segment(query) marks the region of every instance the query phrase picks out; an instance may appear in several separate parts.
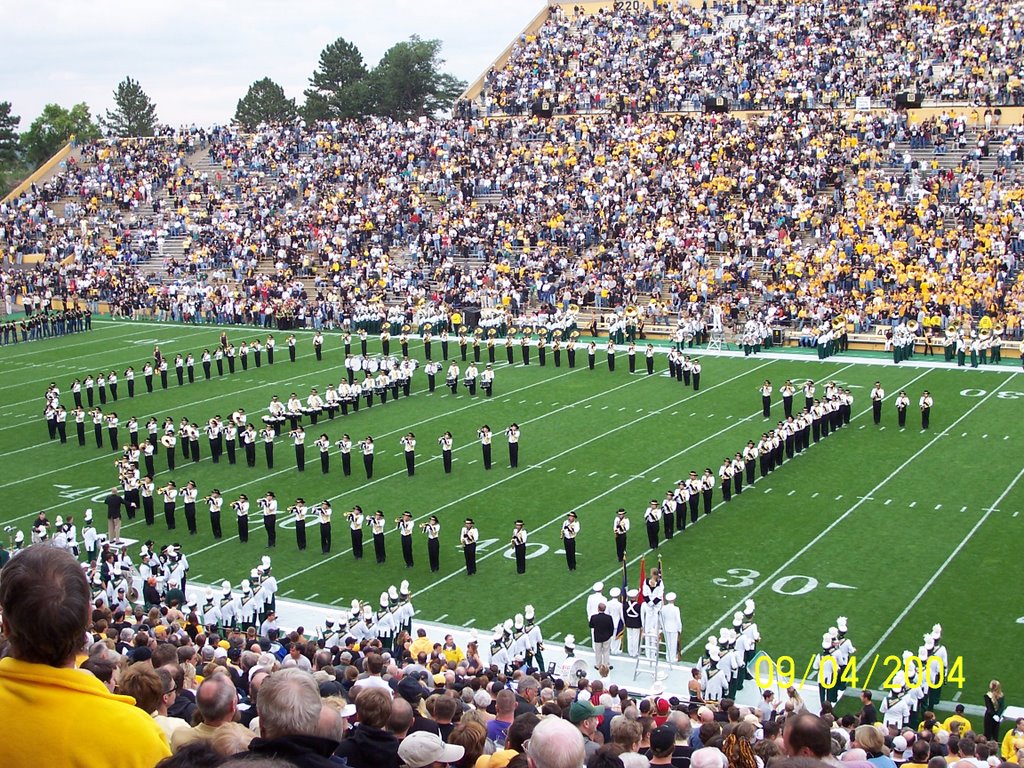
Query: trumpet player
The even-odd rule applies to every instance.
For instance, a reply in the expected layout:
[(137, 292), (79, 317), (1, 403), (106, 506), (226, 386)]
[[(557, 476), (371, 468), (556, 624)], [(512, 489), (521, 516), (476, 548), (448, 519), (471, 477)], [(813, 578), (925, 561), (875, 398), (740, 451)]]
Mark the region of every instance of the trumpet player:
[(195, 482), (190, 480), (181, 492), (181, 496), (184, 504), (184, 510), (188, 531), (191, 536), (197, 534), (196, 513), (196, 504), (198, 496), (198, 491)]
[(403, 448), (408, 476), (413, 476), (415, 473), (415, 451), (416, 441), (414, 433), (410, 432), (400, 439), (400, 444)]
[(922, 430), (929, 429), (930, 413), (931, 408), (933, 405), (933, 399), (928, 390), (925, 390), (919, 400), (919, 405), (921, 413), (921, 422)]
[(355, 559), (360, 560), (363, 556), (363, 534), (364, 516), (360, 506), (356, 505), (346, 516), (350, 529), (351, 547)]
[(406, 568), (410, 569), (414, 566), (412, 537), (414, 525), (411, 513), (408, 511), (404, 511), (401, 517), (395, 520), (399, 532), (402, 552)]
[(221, 517), (221, 512), (223, 504), (223, 500), (219, 489), (214, 488), (209, 496), (205, 497), (205, 501), (208, 507), (212, 531), (214, 538), (218, 540), (222, 538)]
[(319, 449), (321, 472), (324, 474), (329, 474), (329, 463), (330, 465), (329, 454), (331, 443), (327, 434), (321, 434), (321, 436), (314, 441), (314, 445)]
[(567, 567), (569, 571), (576, 571), (576, 539), (580, 531), (580, 524), (574, 511), (569, 511), (561, 529), (561, 537), (566, 557)]
[(174, 482), (170, 481), (163, 487), (156, 491), (162, 496), (164, 504), (164, 515), (168, 530), (174, 530), (176, 526), (175, 516), (176, 508), (176, 502), (178, 495), (178, 491)]
[(385, 537), (386, 525), (386, 520), (382, 510), (378, 509), (368, 523), (371, 529), (373, 539), (376, 562), (381, 565), (386, 562)]
[(372, 436), (368, 436), (358, 444), (363, 456), (364, 467), (366, 474), (367, 480), (371, 480), (373, 475), (374, 453), (374, 444)]
[(303, 498), (300, 497), (296, 499), (295, 504), (289, 507), (288, 510), (294, 517), (296, 540), (298, 551), (305, 551), (307, 543), (306, 538), (305, 522), (308, 510)]
[(444, 471), (447, 474), (451, 474), (452, 462), (453, 438), (450, 432), (446, 431), (442, 436), (438, 438), (438, 443), (441, 448)]
[(481, 442), (484, 467), (485, 470), (490, 470), (492, 462), (491, 455), (492, 434), (489, 425), (484, 424), (478, 432), (478, 436)]
[(147, 526), (152, 526), (154, 523), (154, 505), (153, 496), (156, 489), (152, 476), (147, 474), (141, 481), (139, 489), (140, 493), (140, 498), (145, 521)]
[(306, 433), (300, 424), (298, 427), (292, 430), (289, 434), (293, 440), (295, 451), (297, 470), (304, 473), (305, 455), (305, 443)]
[(331, 550), (332, 540), (331, 518), (333, 513), (332, 507), (327, 499), (324, 499), (316, 509), (319, 524), (321, 548), (322, 554), (329, 554)]
[(431, 572), (439, 572), (439, 540), (440, 524), (436, 515), (431, 515), (426, 523), (420, 526), (421, 530), (427, 535), (427, 542), (428, 556)]
[(248, 517), (250, 509), (250, 504), (246, 495), (242, 493), (238, 499), (231, 504), (231, 506), (235, 513), (239, 539), (242, 544), (247, 543), (249, 535)]
[(341, 454), (343, 474), (347, 477), (351, 475), (351, 458), (352, 442), (348, 433), (345, 433), (340, 440), (336, 441), (336, 445), (339, 449)]
[(520, 437), (520, 429), (517, 423), (512, 422), (505, 430), (508, 440), (508, 444), (510, 467), (514, 469), (518, 467), (518, 445)]
[(479, 532), (476, 528), (472, 518), (466, 518), (463, 528), (460, 534), (460, 542), (463, 547), (467, 575), (475, 575), (476, 571), (476, 549), (479, 536)]
[(263, 515), (263, 521), (268, 540), (267, 547), (272, 548), (276, 546), (276, 520), (278, 509), (278, 504), (275, 495), (272, 491), (267, 491), (265, 495), (258, 502)]
[(526, 546), (528, 534), (524, 526), (524, 522), (520, 519), (515, 521), (514, 528), (511, 539), (516, 563), (516, 568), (517, 574), (524, 574), (526, 570)]

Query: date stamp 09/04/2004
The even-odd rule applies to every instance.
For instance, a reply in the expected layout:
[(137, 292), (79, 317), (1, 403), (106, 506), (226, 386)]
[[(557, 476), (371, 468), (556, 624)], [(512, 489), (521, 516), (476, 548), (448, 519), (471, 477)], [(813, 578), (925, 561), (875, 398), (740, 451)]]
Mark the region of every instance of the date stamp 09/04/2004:
[[(754, 665), (754, 678), (759, 688), (766, 689), (778, 685), (785, 688), (792, 687), (802, 690), (807, 681), (814, 683), (820, 688), (846, 687), (868, 689), (879, 665), (879, 674), (884, 677), (881, 684), (883, 690), (898, 691), (924, 683), (930, 688), (938, 688), (947, 683), (962, 689), (964, 685), (964, 666), (962, 657), (956, 656), (949, 664), (940, 656), (921, 657), (912, 655), (904, 657), (894, 655), (884, 656), (876, 654), (869, 663), (851, 655), (845, 666), (840, 666), (833, 655), (813, 656), (808, 660), (801, 676), (793, 656), (781, 656), (775, 659), (760, 654)], [(861, 678), (862, 671), (866, 668), (868, 672)]]

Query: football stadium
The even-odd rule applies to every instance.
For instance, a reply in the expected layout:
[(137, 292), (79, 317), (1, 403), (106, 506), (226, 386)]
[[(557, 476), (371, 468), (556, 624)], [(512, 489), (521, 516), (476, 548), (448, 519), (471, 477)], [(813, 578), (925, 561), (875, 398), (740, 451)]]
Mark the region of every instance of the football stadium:
[[(0, 752), (4, 765), (83, 765), (103, 758), (135, 765), (451, 766), (753, 768), (831, 764), (999, 766), (1024, 760), (1023, 675), (1012, 666), (1024, 626), (1013, 573), (1024, 507), (1018, 424), (1022, 411), (1024, 90), (1020, 78), (1022, 6), (1017, 3), (701, 3), (619, 0), (544, 5), (476, 81), (448, 88), (449, 101), (387, 109), (386, 73), (365, 88), (377, 101), (349, 116), (315, 73), (304, 108), (216, 125), (65, 136), (0, 202), (0, 442), (6, 498), (0, 554)], [(23, 726), (17, 711), (45, 721), (49, 741)]]

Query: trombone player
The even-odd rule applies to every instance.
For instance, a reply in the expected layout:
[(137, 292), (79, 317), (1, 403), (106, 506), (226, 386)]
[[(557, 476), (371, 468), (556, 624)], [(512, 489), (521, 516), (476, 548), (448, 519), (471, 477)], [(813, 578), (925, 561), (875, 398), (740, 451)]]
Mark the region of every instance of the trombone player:
[(528, 534), (524, 526), (524, 521), (520, 519), (515, 521), (515, 525), (511, 540), (515, 557), (517, 574), (524, 574), (526, 571), (526, 546)]

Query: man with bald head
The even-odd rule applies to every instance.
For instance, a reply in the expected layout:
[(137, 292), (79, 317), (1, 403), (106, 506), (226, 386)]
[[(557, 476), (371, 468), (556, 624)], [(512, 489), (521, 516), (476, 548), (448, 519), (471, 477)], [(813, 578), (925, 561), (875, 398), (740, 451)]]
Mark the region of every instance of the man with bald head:
[(196, 703), (203, 720), (198, 726), (187, 729), (178, 729), (174, 734), (171, 741), (172, 752), (176, 752), (188, 744), (197, 741), (212, 739), (220, 726), (234, 721), (237, 710), (237, 692), (229, 675), (218, 673), (204, 680), (200, 685), (196, 693)]
[(341, 730), (332, 726), (336, 719), (327, 715), (325, 724), (321, 722), (322, 704), (318, 687), (311, 674), (296, 668), (289, 668), (271, 674), (264, 682), (260, 690), (259, 707), (260, 738), (254, 739), (249, 746), (249, 751), (262, 757), (275, 758), (311, 768), (327, 768), (338, 765), (330, 758), (339, 743), (336, 739), (323, 737), (324, 727), (330, 734)]
[(579, 730), (567, 721), (552, 717), (547, 717), (535, 726), (526, 751), (529, 768), (580, 768), (584, 764), (585, 754), (583, 737)]

